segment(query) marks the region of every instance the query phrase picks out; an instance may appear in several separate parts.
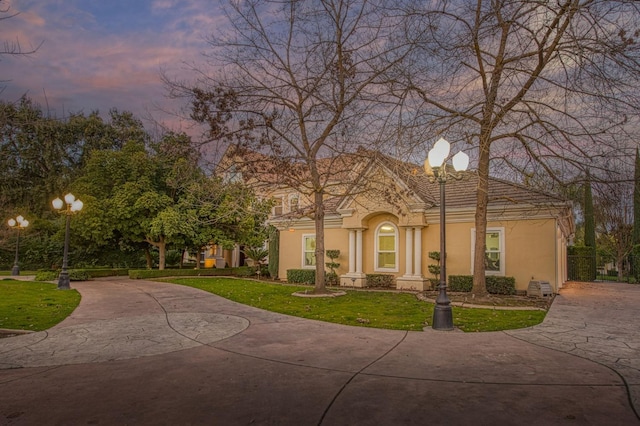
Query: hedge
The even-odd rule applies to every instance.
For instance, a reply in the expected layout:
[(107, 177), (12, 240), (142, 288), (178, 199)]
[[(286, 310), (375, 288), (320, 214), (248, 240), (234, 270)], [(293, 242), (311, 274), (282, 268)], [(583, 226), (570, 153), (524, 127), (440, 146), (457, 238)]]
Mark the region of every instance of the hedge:
[[(487, 291), (491, 294), (496, 294), (511, 295), (516, 294), (515, 283), (515, 277), (490, 276), (486, 276), (486, 285)], [(473, 276), (469, 275), (450, 275), (448, 278), (448, 282), (447, 289), (452, 292), (468, 292), (472, 291), (473, 285)]]
[(366, 287), (392, 287), (394, 282), (394, 276), (387, 274), (366, 274)]
[(179, 276), (222, 276), (239, 275), (240, 269), (247, 269), (247, 267), (243, 267), (241, 268), (217, 268), (195, 269), (181, 269), (159, 270), (155, 269), (133, 270), (129, 270), (129, 278), (134, 279), (144, 279)]
[[(96, 269), (69, 269), (68, 272), (70, 281), (84, 281), (96, 278), (114, 276), (124, 276), (128, 275), (129, 271), (128, 269), (107, 269), (100, 268)], [(40, 270), (36, 272), (35, 281), (52, 281), (57, 280), (60, 274), (61, 270)]]
[(288, 269), (287, 272), (287, 282), (290, 283), (315, 284), (315, 269)]

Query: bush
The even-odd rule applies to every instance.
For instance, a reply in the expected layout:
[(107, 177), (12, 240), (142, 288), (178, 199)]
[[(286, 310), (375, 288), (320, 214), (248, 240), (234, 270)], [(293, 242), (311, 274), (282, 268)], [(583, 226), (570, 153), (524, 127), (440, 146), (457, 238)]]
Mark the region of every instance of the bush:
[(85, 270), (69, 270), (68, 272), (70, 281), (86, 281), (90, 279), (90, 277), (89, 273)]
[(487, 276), (486, 279), (486, 283), (487, 291), (492, 294), (512, 295), (516, 294), (515, 283), (515, 277)]
[(387, 274), (366, 274), (366, 287), (392, 287), (394, 283), (394, 276)]
[(473, 276), (469, 275), (450, 275), (448, 278), (447, 290), (454, 292), (471, 292), (473, 285)]
[(292, 283), (315, 284), (315, 269), (288, 269), (287, 272), (287, 282)]
[(129, 270), (129, 278), (134, 279), (148, 279), (165, 277), (184, 276), (232, 276), (237, 275), (237, 271), (241, 268), (213, 268), (211, 269), (183, 269), (161, 270)]
[[(496, 294), (511, 295), (516, 294), (515, 285), (515, 277), (486, 276), (486, 283), (487, 291), (491, 294)], [(448, 290), (454, 292), (471, 292), (473, 287), (473, 275), (452, 275), (448, 277)]]
[(39, 270), (38, 272), (37, 270), (35, 277), (35, 281), (54, 281), (58, 279), (59, 273), (58, 271), (50, 270)]
[(339, 284), (339, 278), (336, 272), (327, 272), (325, 276), (325, 284), (331, 286), (338, 286)]

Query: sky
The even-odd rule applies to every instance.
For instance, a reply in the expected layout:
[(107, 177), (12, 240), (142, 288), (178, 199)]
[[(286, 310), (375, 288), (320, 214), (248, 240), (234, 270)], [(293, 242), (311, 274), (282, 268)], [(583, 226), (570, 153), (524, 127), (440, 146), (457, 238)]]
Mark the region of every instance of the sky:
[(17, 15), (0, 21), (0, 43), (19, 43), (22, 51), (29, 51), (38, 47), (35, 53), (27, 55), (1, 55), (0, 59), (1, 101), (12, 102), (26, 94), (52, 116), (62, 118), (70, 113), (83, 113), (87, 115), (98, 109), (105, 118), (110, 109), (129, 111), (139, 118), (150, 116), (175, 130), (185, 130), (188, 124), (161, 110), (175, 111), (185, 103), (167, 99), (167, 91), (160, 77), (162, 71), (175, 78), (189, 78), (187, 63), (204, 63), (202, 53), (207, 50), (206, 38), (215, 32), (216, 26), (223, 22), (217, 0), (0, 0), (3, 9), (10, 9), (0, 16)]

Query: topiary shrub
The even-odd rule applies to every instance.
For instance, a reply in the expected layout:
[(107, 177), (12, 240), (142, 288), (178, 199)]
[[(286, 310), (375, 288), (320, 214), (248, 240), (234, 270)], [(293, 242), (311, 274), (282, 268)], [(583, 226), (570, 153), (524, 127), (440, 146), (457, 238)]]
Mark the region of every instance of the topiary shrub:
[(290, 283), (315, 284), (315, 270), (311, 269), (288, 269), (287, 272), (287, 282)]
[(369, 287), (381, 287), (379, 288), (386, 287), (384, 288), (392, 287), (394, 283), (394, 276), (387, 274), (366, 274), (366, 286)]

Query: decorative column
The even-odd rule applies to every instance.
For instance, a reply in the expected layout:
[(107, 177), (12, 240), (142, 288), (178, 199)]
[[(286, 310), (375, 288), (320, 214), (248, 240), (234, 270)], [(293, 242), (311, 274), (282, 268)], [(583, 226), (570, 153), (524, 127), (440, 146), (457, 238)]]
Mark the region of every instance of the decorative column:
[(349, 265), (348, 263), (349, 270), (349, 274), (355, 274), (356, 254), (356, 234), (355, 230), (351, 229), (349, 231)]
[(362, 267), (363, 261), (362, 250), (363, 242), (362, 229), (357, 229), (356, 232), (356, 274), (362, 275), (363, 271), (363, 265)]
[(413, 268), (413, 264), (414, 264), (413, 260), (414, 256), (413, 249), (413, 238), (414, 228), (407, 227), (405, 229), (406, 241), (405, 248), (405, 255), (406, 259), (405, 264), (405, 272), (404, 277), (414, 276)]
[(366, 277), (363, 271), (363, 240), (362, 229), (349, 229), (349, 269), (348, 273), (340, 276), (340, 286), (363, 287), (366, 285)]
[(415, 234), (414, 241), (414, 251), (413, 255), (414, 255), (415, 264), (414, 275), (418, 277), (423, 278), (422, 271), (422, 227), (413, 228)]

